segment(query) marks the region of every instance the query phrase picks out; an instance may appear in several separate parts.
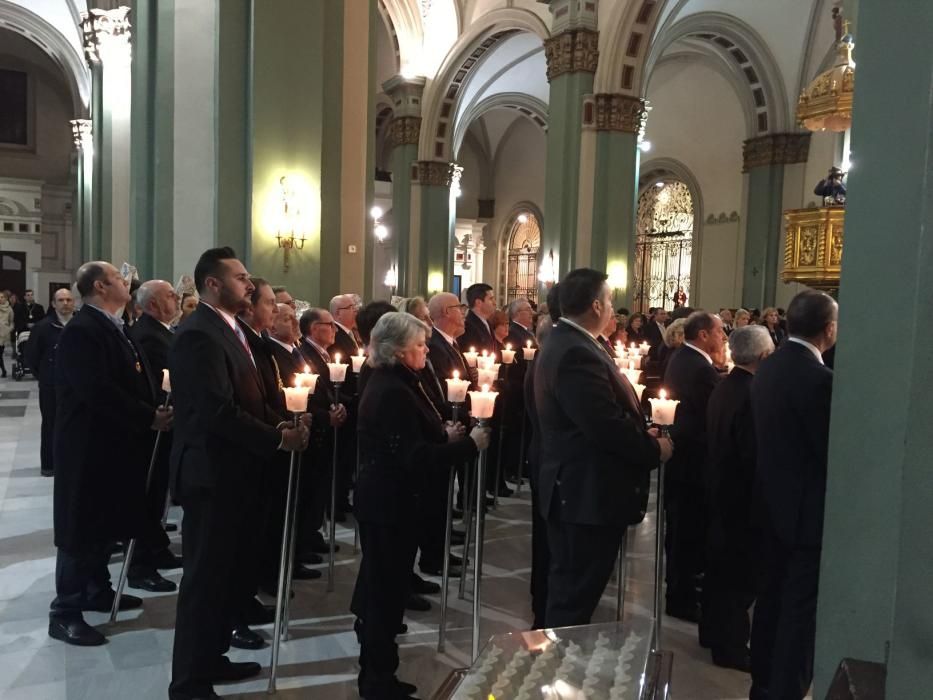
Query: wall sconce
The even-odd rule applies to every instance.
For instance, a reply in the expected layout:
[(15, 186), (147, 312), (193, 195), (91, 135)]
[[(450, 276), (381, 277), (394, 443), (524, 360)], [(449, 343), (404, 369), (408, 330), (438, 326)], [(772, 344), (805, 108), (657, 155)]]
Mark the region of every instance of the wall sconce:
[(378, 242), (381, 244), (385, 242), (389, 235), (389, 228), (382, 223), (381, 219), (384, 213), (381, 207), (377, 206), (373, 206), (370, 211), (370, 215), (373, 219), (373, 233)]
[(444, 277), (443, 273), (437, 272), (433, 272), (428, 275), (428, 292), (432, 294), (443, 291), (444, 283)]
[(303, 249), (306, 239), (305, 233), (299, 231), (299, 236), (295, 234), (296, 224), (300, 223), (300, 211), (295, 200), (295, 191), (289, 187), (287, 177), (283, 176), (279, 179), (281, 202), (281, 215), (279, 227), (276, 237), (279, 248), (283, 250), (283, 272), (288, 272), (290, 264), (290, 251)]
[(607, 281), (614, 294), (624, 292), (627, 287), (627, 267), (625, 262), (619, 261), (609, 262), (607, 273)]
[(539, 281), (544, 284), (546, 288), (550, 289), (557, 282), (557, 267), (554, 254), (551, 248), (549, 252), (542, 262), (538, 277)]
[(384, 281), (385, 286), (389, 287), (393, 296), (394, 296), (398, 282), (398, 275), (397, 268), (394, 264), (386, 273)]

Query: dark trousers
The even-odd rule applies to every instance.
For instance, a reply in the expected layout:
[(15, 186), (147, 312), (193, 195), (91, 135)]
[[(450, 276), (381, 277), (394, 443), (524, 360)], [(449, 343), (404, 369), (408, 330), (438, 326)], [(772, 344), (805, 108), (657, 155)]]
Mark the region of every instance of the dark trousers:
[(425, 568), (442, 567), (444, 559), (444, 549), (448, 477), (452, 468), (438, 466), (427, 469), (420, 505), (418, 536), (418, 545), (420, 549), (420, 566)]
[(820, 553), (819, 548), (797, 549), (788, 548), (767, 533), (763, 546), (762, 586), (758, 594), (751, 635), (752, 684), (750, 700), (800, 700), (807, 695), (813, 676)]
[[(336, 503), (337, 512), (345, 511), (349, 503), (349, 495), (354, 485), (357, 463), (357, 452), (356, 423), (355, 416), (352, 416), (339, 431), (339, 439)], [(327, 509), (329, 513), (329, 494), (328, 494)]]
[(314, 450), (305, 461), (300, 477), (296, 552), (306, 552), (310, 547), (323, 544), (324, 540), (321, 530), (324, 524), (326, 514), (329, 510), (331, 491), (332, 461), (332, 442), (328, 442), (325, 447)]
[(57, 618), (74, 618), (81, 617), (81, 612), (89, 607), (91, 602), (103, 598), (112, 600), (111, 578), (107, 567), (110, 557), (111, 542), (89, 544), (79, 549), (58, 549), (56, 560), (56, 597), (51, 604), (50, 617)]
[[(152, 479), (146, 494), (146, 518), (138, 538), (132, 564), (129, 573), (129, 577), (142, 577), (155, 572), (153, 556), (169, 547), (170, 541), (161, 523), (165, 508), (169, 483), (169, 457), (171, 449), (171, 439), (169, 434), (163, 434), (159, 442), (159, 448), (154, 467)], [(155, 434), (151, 445), (154, 447)]]
[(536, 482), (532, 479), (531, 488), (532, 518), (532, 555), (530, 585), (532, 608), (534, 618), (532, 628), (539, 629), (545, 627), (548, 592), (548, 580), (550, 564), (550, 551), (548, 541), (548, 523), (540, 514), (537, 504), (537, 493)]
[(412, 567), (415, 558), (417, 519), (394, 523), (376, 523), (361, 521), (359, 525), (362, 559), (350, 609), (363, 623), (361, 635), (359, 689), (361, 697), (370, 699), (399, 697), (392, 681), (399, 666), (398, 647), (394, 639), (403, 619), (405, 602), (409, 592)]
[(191, 489), (177, 495), (184, 509), (182, 537), (185, 566), (178, 594), (170, 695), (177, 698), (198, 697), (211, 694), (210, 674), (222, 662), (221, 657), (229, 649), (232, 630), (246, 593), (242, 575), (245, 566), (250, 565), (248, 544), (251, 524), (248, 517), (253, 500), (249, 495), (257, 487), (239, 475), (230, 474), (218, 480), (214, 489)]
[(666, 479), (665, 506), (666, 531), (665, 536), (666, 572), (666, 600), (668, 606), (685, 607), (695, 606), (698, 601), (696, 588), (698, 575), (704, 572), (705, 562), (706, 512), (702, 487), (686, 481)]
[(752, 564), (749, 553), (741, 548), (725, 546), (708, 549), (703, 587), (702, 614), (700, 625), (700, 636), (716, 652), (744, 652), (749, 642), (750, 629), (749, 610), (754, 601)]
[[(39, 384), (39, 404), (41, 419), (40, 465), (42, 472), (54, 472), (53, 451), (53, 445), (56, 411), (56, 391), (55, 386), (46, 386)], [(2, 348), (0, 348), (0, 356), (2, 356)]]
[[(267, 508), (267, 517), (265, 521), (259, 551), (258, 575), (260, 584), (269, 591), (276, 591), (281, 553), (281, 549), (286, 510), (288, 483), (289, 456), (284, 454), (284, 461), (273, 465), (264, 476), (266, 480), (265, 497)], [(300, 472), (300, 478), (306, 476), (309, 470), (302, 471), (300, 463), (296, 472)]]
[(622, 537), (625, 529), (623, 525), (590, 525), (562, 522), (560, 517), (559, 494), (556, 489), (547, 522), (548, 542), (551, 557), (548, 581), (546, 619), (546, 627), (559, 627), (589, 624), (610, 577), (619, 552)]

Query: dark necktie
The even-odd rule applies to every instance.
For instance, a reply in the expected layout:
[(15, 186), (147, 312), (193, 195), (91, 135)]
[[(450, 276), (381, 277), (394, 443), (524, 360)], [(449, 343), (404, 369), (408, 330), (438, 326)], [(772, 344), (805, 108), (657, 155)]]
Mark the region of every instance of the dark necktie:
[(299, 350), (295, 347), (293, 347), (291, 353), (292, 356), (298, 366), (303, 367), (307, 364), (303, 356)]

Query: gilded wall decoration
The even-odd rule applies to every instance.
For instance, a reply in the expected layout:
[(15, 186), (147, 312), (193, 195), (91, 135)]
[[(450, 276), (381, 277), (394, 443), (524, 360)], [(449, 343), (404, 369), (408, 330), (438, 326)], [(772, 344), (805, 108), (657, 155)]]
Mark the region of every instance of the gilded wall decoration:
[(397, 117), (390, 122), (389, 133), (389, 139), (390, 147), (394, 148), (398, 146), (407, 145), (418, 145), (420, 134), (420, 130), (422, 119), (419, 117), (404, 116), (406, 117)]
[(607, 131), (618, 131), (628, 133), (637, 134), (642, 131), (648, 114), (645, 100), (627, 95), (615, 94), (596, 94), (594, 98), (595, 110), (594, 123), (596, 130)]
[(547, 77), (549, 81), (564, 74), (578, 72), (586, 72), (595, 73), (598, 62), (598, 32), (587, 29), (572, 29), (564, 32), (545, 41), (545, 55), (547, 63)]
[(447, 188), (451, 186), (456, 167), (455, 164), (442, 161), (435, 161), (416, 161), (413, 165), (413, 180), (423, 186), (435, 186)]

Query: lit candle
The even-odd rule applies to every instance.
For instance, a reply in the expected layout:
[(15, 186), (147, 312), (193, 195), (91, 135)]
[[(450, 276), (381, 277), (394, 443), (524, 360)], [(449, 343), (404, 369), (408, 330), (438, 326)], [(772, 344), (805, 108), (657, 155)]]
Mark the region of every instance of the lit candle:
[(647, 356), (649, 352), (650, 348), (650, 345), (646, 342), (644, 342), (640, 344), (639, 348), (641, 352), (642, 355)]
[(471, 416), (477, 419), (487, 419), (492, 418), (495, 401), (498, 394), (494, 391), (489, 391), (489, 385), (483, 384), (480, 391), (473, 391), (469, 392), (471, 403)]
[(528, 340), (524, 349), (523, 347), (523, 359), (527, 361), (531, 361), (535, 358), (536, 348), (532, 347), (532, 341)]
[(642, 361), (642, 357), (637, 354), (632, 355), (630, 354), (627, 359), (629, 364), (629, 369), (641, 369)]
[(287, 410), (293, 413), (305, 413), (307, 409), (309, 391), (309, 387), (305, 385), (297, 385), (293, 387), (282, 387), (285, 394), (286, 406)]
[(614, 350), (616, 358), (624, 359), (626, 355), (626, 351), (624, 347), (620, 341), (617, 341), (615, 345)]
[(513, 364), (516, 352), (512, 348), (511, 344), (506, 344), (505, 348), (501, 351), (502, 357), (502, 363), (508, 365)]
[(319, 375), (310, 372), (309, 366), (305, 364), (304, 371), (294, 374), (294, 387), (303, 386), (308, 387), (310, 395), (314, 393)]
[(636, 392), (639, 402), (641, 402), (644, 390), (645, 390), (646, 386), (642, 384), (637, 383), (633, 383), (633, 387)]
[(463, 353), (464, 357), (466, 360), (468, 367), (477, 367), (477, 362), (478, 354), (473, 346), (469, 351)]
[(629, 381), (633, 386), (639, 383), (642, 372), (640, 370), (629, 368), (623, 368), (619, 370)]
[(445, 380), (448, 387), (447, 394), (447, 398), (450, 403), (462, 403), (465, 401), (468, 389), (470, 384), (469, 380), (459, 378), (459, 371), (453, 371), (453, 377)]
[(489, 367), (482, 367), (478, 368), (478, 384), (482, 385), (487, 384), (493, 384), (498, 378), (498, 374), (500, 365), (493, 365)]
[(357, 355), (351, 356), (352, 370), (353, 372), (358, 374), (361, 370), (362, 365), (366, 358), (363, 348), (361, 347), (358, 351)]
[(170, 372), (168, 369), (162, 369), (162, 380), (161, 387), (162, 391), (167, 393), (171, 393), (171, 389)]
[(489, 354), (484, 350), (482, 356), (477, 358), (477, 367), (480, 369), (488, 369), (494, 366), (496, 358), (494, 354)]
[(327, 363), (330, 379), (334, 383), (343, 383), (346, 377), (346, 373), (348, 365), (340, 362), (341, 356), (339, 353), (335, 353), (333, 363)]
[(667, 399), (666, 391), (661, 388), (658, 398), (654, 398), (648, 399), (652, 409), (652, 422), (660, 426), (669, 426), (674, 424), (676, 408), (680, 401)]
[(630, 354), (637, 355), (638, 355), (640, 351), (634, 342), (632, 342), (630, 348)]

